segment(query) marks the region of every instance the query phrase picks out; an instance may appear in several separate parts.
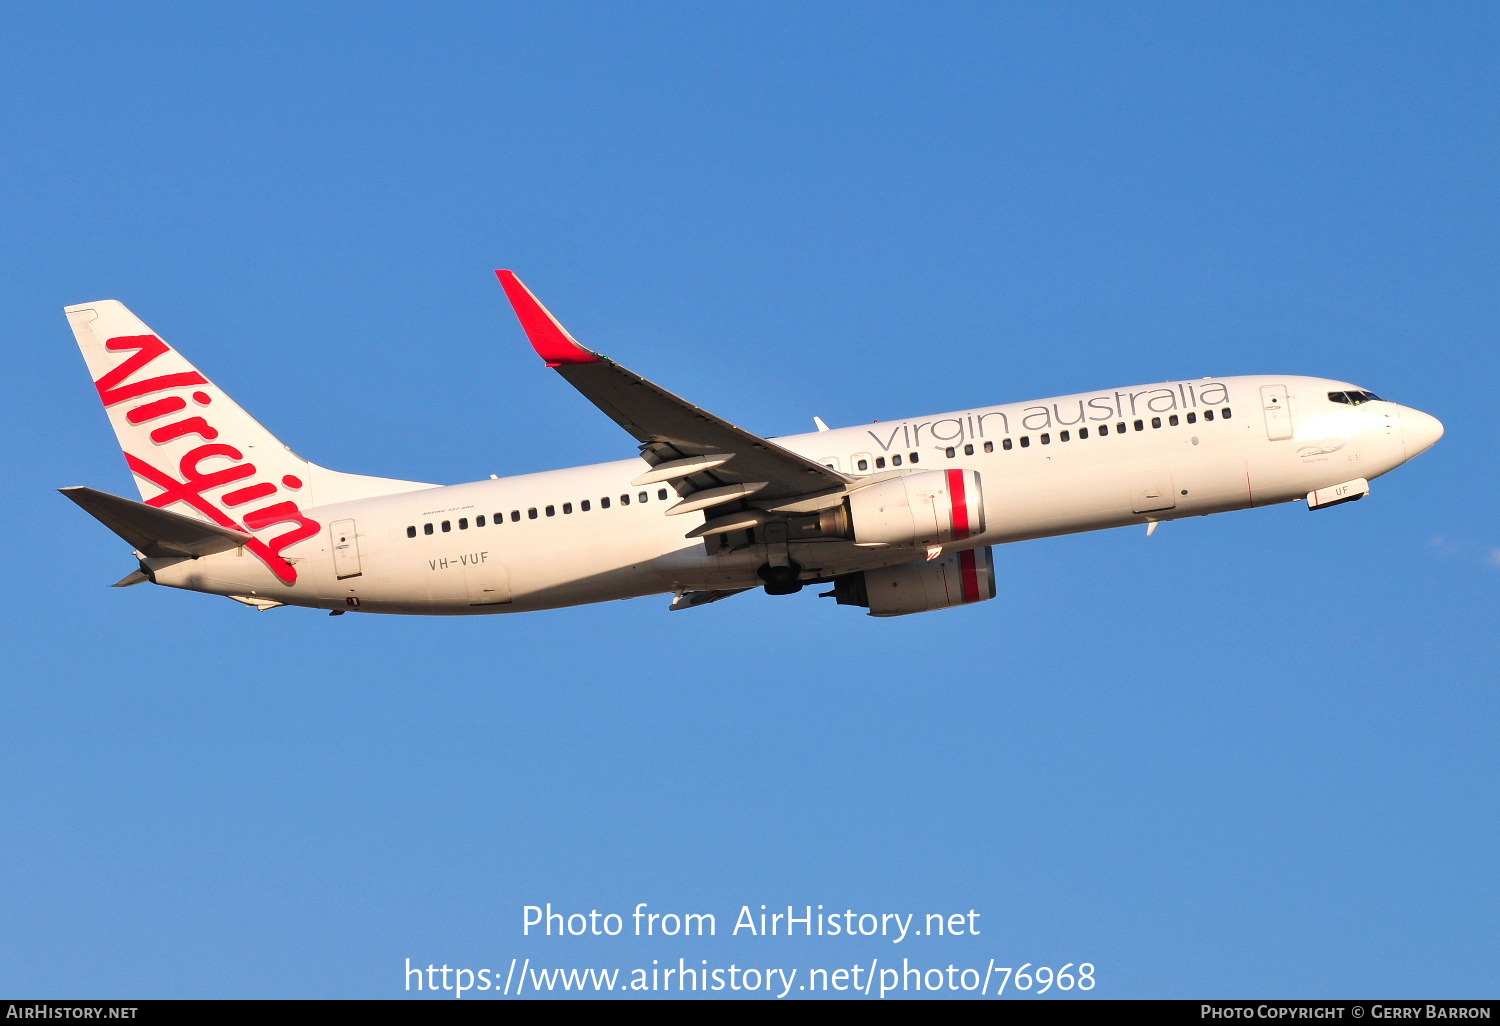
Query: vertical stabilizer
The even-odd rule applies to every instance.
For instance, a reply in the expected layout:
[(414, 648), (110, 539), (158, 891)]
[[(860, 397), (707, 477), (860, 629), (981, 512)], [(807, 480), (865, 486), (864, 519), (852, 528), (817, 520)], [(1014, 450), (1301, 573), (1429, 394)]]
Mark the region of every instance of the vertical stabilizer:
[(296, 575), (279, 555), (282, 549), (316, 533), (320, 527), (301, 512), (314, 506), (432, 487), (423, 483), (337, 473), (318, 466), (297, 455), (118, 301), (109, 300), (66, 307), (66, 313), (143, 500), (148, 505), (203, 519), (228, 529), (256, 535), (263, 544), (256, 547), (285, 581)]

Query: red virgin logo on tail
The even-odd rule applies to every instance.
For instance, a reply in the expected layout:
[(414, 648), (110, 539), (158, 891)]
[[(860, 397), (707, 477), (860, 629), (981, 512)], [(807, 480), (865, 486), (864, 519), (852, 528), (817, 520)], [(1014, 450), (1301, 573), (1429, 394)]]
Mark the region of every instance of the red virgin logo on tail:
[[(166, 391), (210, 384), (194, 370), (131, 380), (170, 348), (156, 335), (118, 336), (104, 342), (110, 352), (133, 351), (131, 355), (94, 382), (106, 409), (128, 402), (144, 400), (125, 411), (125, 419), (133, 426), (160, 420), (165, 422), (149, 431), (150, 440), (160, 445), (193, 435), (204, 441), (181, 456), (175, 475), (126, 450), (125, 454), (130, 470), (163, 490), (146, 503), (159, 509), (181, 501), (221, 526), (251, 534), (278, 524), (292, 524), (292, 529), (267, 540), (254, 538), (245, 545), (286, 585), (297, 581), (296, 568), (281, 555), (286, 548), (319, 532), (320, 524), (304, 516), (295, 501), (284, 497), (237, 516), (227, 511), (278, 495), (281, 488), (300, 489), (304, 482), (289, 474), (277, 482), (256, 479), (260, 471), (234, 446), (218, 441), (219, 433), (204, 415), (212, 402), (211, 394), (197, 389), (186, 398), (179, 394), (149, 398)], [(244, 481), (243, 485), (212, 499), (206, 493)], [(201, 465), (212, 458), (220, 461), (216, 469), (203, 470)], [(189, 399), (201, 409), (183, 417), (175, 416), (189, 410)]]

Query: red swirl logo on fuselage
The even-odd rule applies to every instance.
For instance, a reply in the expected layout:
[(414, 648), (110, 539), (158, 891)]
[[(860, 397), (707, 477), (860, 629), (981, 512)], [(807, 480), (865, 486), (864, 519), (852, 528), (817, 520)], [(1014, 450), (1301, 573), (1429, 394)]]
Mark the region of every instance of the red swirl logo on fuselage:
[[(295, 584), (297, 569), (280, 554), (287, 548), (318, 533), (321, 525), (303, 515), (296, 502), (285, 498), (242, 514), (238, 520), (226, 511), (277, 495), (279, 488), (300, 489), (304, 483), (292, 474), (283, 476), (279, 484), (268, 480), (253, 481), (259, 471), (235, 446), (215, 441), (220, 433), (201, 415), (195, 414), (151, 429), (149, 439), (160, 446), (191, 435), (204, 441), (184, 454), (177, 465), (178, 478), (126, 450), (125, 454), (130, 470), (163, 490), (146, 503), (159, 509), (181, 501), (222, 527), (247, 533), (257, 532), (277, 524), (290, 523), (293, 529), (268, 540), (253, 538), (244, 547), (255, 555), (285, 584)], [(110, 337), (104, 347), (111, 352), (135, 352), (94, 382), (106, 409), (164, 391), (212, 385), (197, 371), (171, 373), (132, 381), (135, 375), (170, 348), (156, 335)], [(133, 426), (173, 416), (188, 409), (188, 401), (180, 395), (169, 395), (140, 403), (124, 412), (126, 420)], [(213, 397), (201, 390), (191, 392), (192, 402), (206, 409)], [(243, 480), (245, 484), (212, 500), (206, 493)], [(230, 460), (230, 465), (204, 471), (200, 465), (211, 459)]]

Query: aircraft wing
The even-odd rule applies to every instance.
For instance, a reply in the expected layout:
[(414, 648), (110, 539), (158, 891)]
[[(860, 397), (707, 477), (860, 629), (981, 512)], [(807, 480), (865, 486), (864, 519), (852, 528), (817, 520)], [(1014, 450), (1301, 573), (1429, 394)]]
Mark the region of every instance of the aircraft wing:
[(800, 503), (816, 506), (820, 496), (841, 495), (851, 478), (721, 419), (579, 344), (510, 270), (495, 272), (533, 346), (544, 361), (640, 443), (641, 456), (652, 468), (635, 481), (639, 484), (671, 482), (683, 499), (668, 513), (686, 513), (741, 502), (769, 511)]

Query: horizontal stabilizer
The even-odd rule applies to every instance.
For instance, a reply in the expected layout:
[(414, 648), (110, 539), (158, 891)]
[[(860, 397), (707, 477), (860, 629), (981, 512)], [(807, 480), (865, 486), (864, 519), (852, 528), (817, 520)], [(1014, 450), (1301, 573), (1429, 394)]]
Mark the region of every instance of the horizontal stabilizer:
[(201, 557), (239, 547), (252, 540), (252, 536), (88, 487), (77, 486), (60, 489), (62, 493), (147, 557)]

